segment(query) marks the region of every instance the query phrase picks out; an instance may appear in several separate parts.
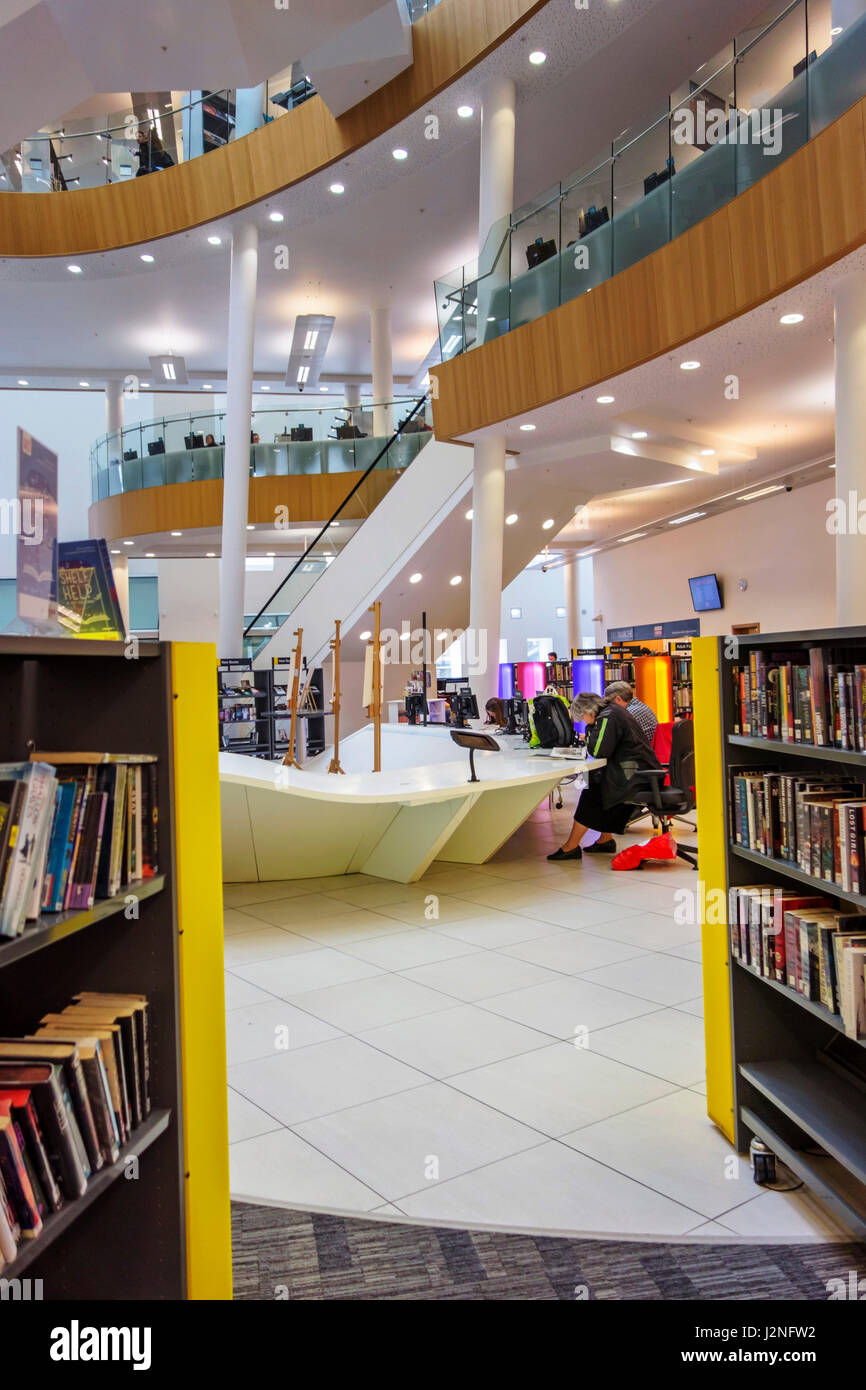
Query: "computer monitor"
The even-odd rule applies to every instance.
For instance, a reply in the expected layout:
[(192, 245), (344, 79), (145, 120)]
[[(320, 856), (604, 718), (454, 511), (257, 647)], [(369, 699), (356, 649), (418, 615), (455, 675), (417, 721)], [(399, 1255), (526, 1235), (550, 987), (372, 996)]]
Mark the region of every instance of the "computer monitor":
[(137, 459), (138, 455), (136, 451), (131, 449), (124, 451), (123, 457), (124, 461), (129, 461)]
[(552, 239), (545, 241), (542, 237), (538, 237), (526, 249), (528, 267), (533, 268), (544, 261), (556, 256), (556, 242)]
[(699, 612), (719, 610), (723, 607), (722, 597), (718, 578), (715, 573), (689, 578), (689, 583), (694, 611)]
[(307, 442), (312, 441), (313, 435), (312, 427), (308, 427), (303, 425), (291, 428), (290, 435), (291, 442)]
[(199, 449), (204, 447), (204, 435), (200, 433), (194, 433), (192, 436), (192, 443), (190, 447), (194, 449)]
[(151, 456), (165, 453), (165, 446), (163, 438), (160, 438), (155, 441), (150, 441), (148, 444), (148, 452)]

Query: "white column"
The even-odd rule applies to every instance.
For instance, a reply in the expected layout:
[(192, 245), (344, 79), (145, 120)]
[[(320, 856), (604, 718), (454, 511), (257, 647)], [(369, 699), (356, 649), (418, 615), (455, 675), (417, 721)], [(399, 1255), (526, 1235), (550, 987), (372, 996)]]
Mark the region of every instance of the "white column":
[(487, 79), (482, 88), (479, 194), (479, 281), (477, 313), (477, 342), (484, 342), (488, 328), (487, 320), (492, 308), (500, 309), (499, 300), (494, 294), (495, 288), (508, 284), (510, 247), (505, 247), (491, 275), (491, 261), (496, 249), (489, 247), (487, 256), (483, 255), (488, 234), (493, 226), (513, 210), (515, 136), (515, 85), (511, 79), (495, 76)]
[(470, 639), (479, 658), (478, 665), (481, 669), (467, 669), (471, 686), (477, 697), (480, 715), (487, 699), (498, 695), (498, 670), (501, 621), (503, 542), (505, 506), (505, 465), (506, 455), (504, 438), (495, 437), (479, 440), (474, 446), (470, 597)]
[(837, 625), (842, 626), (861, 625), (866, 619), (866, 539), (857, 528), (858, 506), (866, 497), (866, 344), (866, 272), (846, 277), (835, 289), (835, 495), (844, 502), (843, 515), (849, 520), (836, 537), (836, 563)]
[(373, 432), (375, 436), (388, 438), (393, 432), (393, 409), (390, 403), (393, 399), (393, 377), (390, 306), (378, 305), (372, 308), (370, 313), (373, 403)]
[(108, 380), (105, 385), (106, 433), (117, 437), (108, 441), (108, 457), (110, 461), (121, 461), (123, 452), (120, 434), (123, 426), (123, 383), (119, 380)]
[(258, 254), (258, 233), (255, 223), (243, 223), (234, 231), (231, 255), (224, 465), (224, 486), (220, 572), (219, 657), (241, 655), (244, 608), (245, 565), (249, 490), (254, 331)]
[(360, 407), (361, 399), (361, 388), (359, 384), (350, 383), (345, 385), (345, 400), (346, 408), (352, 410)]
[(574, 556), (563, 565), (564, 603), (566, 614), (567, 641), (569, 649), (569, 656), (571, 650), (582, 646), (581, 633), (581, 615), (577, 560)]

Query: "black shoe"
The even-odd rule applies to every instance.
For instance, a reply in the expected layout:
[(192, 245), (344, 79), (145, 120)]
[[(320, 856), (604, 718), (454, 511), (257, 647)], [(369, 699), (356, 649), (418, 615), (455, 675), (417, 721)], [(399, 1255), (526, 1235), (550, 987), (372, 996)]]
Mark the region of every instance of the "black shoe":
[(546, 857), (550, 861), (580, 860), (582, 857), (582, 851), (580, 846), (570, 851), (566, 851), (561, 847), (554, 852)]
[(612, 854), (617, 853), (615, 839), (611, 839), (607, 841), (598, 841), (584, 849), (586, 853)]

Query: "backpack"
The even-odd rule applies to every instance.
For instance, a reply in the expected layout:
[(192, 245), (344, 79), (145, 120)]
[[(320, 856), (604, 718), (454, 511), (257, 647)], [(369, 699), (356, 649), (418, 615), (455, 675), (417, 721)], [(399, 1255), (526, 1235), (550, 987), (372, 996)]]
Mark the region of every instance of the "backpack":
[(574, 729), (567, 702), (560, 696), (539, 694), (529, 702), (529, 716), (532, 733), (530, 746), (548, 749), (573, 746), (574, 740)]

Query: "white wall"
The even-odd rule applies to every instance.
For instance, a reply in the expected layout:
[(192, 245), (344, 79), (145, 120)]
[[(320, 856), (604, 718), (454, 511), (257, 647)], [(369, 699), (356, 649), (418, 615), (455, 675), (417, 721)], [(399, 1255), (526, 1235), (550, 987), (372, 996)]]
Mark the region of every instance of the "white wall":
[[(563, 569), (551, 569), (543, 574), (539, 566), (522, 571), (503, 592), (502, 603), (501, 636), (507, 640), (507, 660), (512, 663), (527, 660), (527, 639), (544, 637), (550, 640), (552, 650), (564, 653), (567, 647), (567, 630), (565, 617), (556, 617), (556, 610), (565, 606)], [(521, 608), (523, 616), (517, 620), (509, 615), (512, 608)]]
[[(677, 534), (652, 537), (601, 553), (594, 559), (596, 611), (604, 615), (598, 634), (603, 638), (608, 628), (678, 620), (694, 615), (687, 578), (715, 571), (722, 582), (724, 607), (720, 612), (700, 614), (702, 635), (720, 635), (730, 631), (732, 624), (759, 622), (763, 632), (778, 632), (835, 626), (835, 566), (834, 539), (826, 531), (826, 501), (835, 493), (831, 479), (790, 493), (782, 492), (722, 514), (679, 528)], [(738, 580), (747, 579), (748, 589), (740, 593)]]

